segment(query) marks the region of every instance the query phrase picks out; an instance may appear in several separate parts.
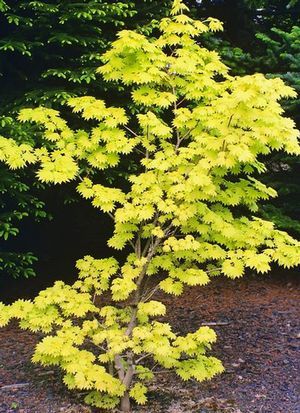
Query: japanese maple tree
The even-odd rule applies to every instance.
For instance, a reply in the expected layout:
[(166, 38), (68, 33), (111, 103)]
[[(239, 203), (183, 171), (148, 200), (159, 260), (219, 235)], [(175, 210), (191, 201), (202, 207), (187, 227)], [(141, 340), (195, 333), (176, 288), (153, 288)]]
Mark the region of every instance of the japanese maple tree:
[[(262, 74), (240, 77), (231, 76), (217, 54), (202, 47), (199, 38), (202, 33), (222, 29), (221, 23), (212, 18), (202, 21), (191, 20), (184, 12), (188, 9), (181, 0), (174, 0), (170, 16), (160, 22), (161, 35), (157, 39), (126, 30), (120, 32), (117, 39), (103, 56), (103, 64), (98, 71), (107, 82), (116, 82), (130, 92), (135, 112), (122, 107), (111, 107), (92, 97), (71, 98), (68, 102), (74, 111), (93, 124), (89, 130), (73, 130), (58, 112), (48, 108), (26, 109), (21, 112), (19, 120), (39, 123), (44, 131), (45, 146), (34, 147), (5, 138), (0, 139), (0, 158), (11, 168), (18, 168), (30, 163), (38, 163), (37, 178), (44, 182), (60, 183), (79, 178), (78, 191), (96, 207), (110, 215), (114, 222), (114, 232), (107, 244), (114, 249), (130, 251), (122, 263), (113, 258), (96, 259), (88, 256), (76, 262), (80, 277), (72, 286), (59, 281), (39, 294), (34, 300), (19, 300), (9, 306), (1, 305), (0, 321), (3, 326), (12, 318), (20, 319), (20, 328), (47, 333), (36, 347), (32, 361), (46, 365), (59, 365), (64, 372), (64, 382), (69, 388), (87, 391), (86, 402), (97, 407), (112, 408), (120, 404), (121, 411), (130, 412), (130, 398), (141, 404), (146, 403), (147, 384), (160, 368), (173, 370), (184, 380), (192, 378), (202, 381), (224, 371), (221, 362), (207, 353), (217, 336), (210, 327), (195, 327), (195, 331), (183, 336), (173, 332), (169, 324), (154, 319), (166, 315), (166, 306), (154, 298), (158, 290), (175, 295), (182, 294), (185, 286), (206, 285), (212, 276), (224, 275), (231, 278), (241, 277), (247, 268), (262, 273), (269, 272), (271, 261), (288, 268), (300, 262), (298, 242), (284, 232), (276, 230), (272, 223), (255, 217), (259, 201), (276, 195), (275, 191), (260, 182), (256, 177), (266, 169), (260, 157), (275, 150), (284, 150), (291, 154), (299, 154), (298, 133), (292, 120), (282, 116), (283, 110), (278, 102), (281, 98), (295, 96), (294, 91), (279, 79), (266, 79)], [(136, 160), (136, 172), (128, 176), (128, 191), (95, 181), (97, 175), (88, 172), (115, 167), (121, 159), (129, 156)]]

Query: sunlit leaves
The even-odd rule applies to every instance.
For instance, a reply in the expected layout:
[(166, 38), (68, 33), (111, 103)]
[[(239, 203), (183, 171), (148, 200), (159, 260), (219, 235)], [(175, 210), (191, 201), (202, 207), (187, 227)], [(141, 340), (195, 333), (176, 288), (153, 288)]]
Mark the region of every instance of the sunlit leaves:
[(28, 164), (35, 163), (36, 159), (36, 156), (33, 149), (30, 145), (24, 143), (24, 144), (19, 145), (12, 139), (7, 139), (0, 136), (0, 161), (4, 162), (12, 169), (16, 169), (21, 168)]
[[(86, 130), (72, 130), (57, 112), (44, 108), (22, 111), (21, 120), (39, 123), (52, 147), (21, 148), (14, 142), (3, 138), (0, 142), (3, 149), (2, 160), (13, 168), (13, 148), (22, 167), (30, 161), (39, 163), (38, 176), (40, 180), (57, 183), (81, 177), (77, 189), (82, 196), (113, 219), (114, 227), (108, 246), (117, 250), (133, 249), (120, 264), (113, 258), (98, 260), (88, 256), (78, 262), (79, 278), (71, 287), (60, 282), (40, 293), (33, 302), (18, 302), (8, 309), (3, 307), (2, 324), (14, 317), (21, 320), (21, 327), (35, 331), (54, 332), (38, 344), (33, 360), (48, 365), (59, 365), (66, 373), (64, 380), (68, 387), (91, 391), (85, 400), (94, 406), (113, 408), (125, 391), (125, 377), (134, 377), (127, 386), (130, 396), (141, 404), (146, 403), (146, 380), (151, 379), (157, 365), (173, 370), (183, 379), (206, 380), (223, 371), (222, 362), (206, 354), (216, 339), (215, 333), (206, 326), (183, 337), (174, 333), (169, 324), (154, 320), (167, 312), (165, 305), (151, 297), (158, 291), (177, 296), (183, 293), (185, 286), (205, 286), (213, 276), (222, 274), (232, 279), (243, 276), (247, 269), (262, 273), (269, 272), (271, 261), (287, 267), (299, 264), (299, 243), (286, 234), (275, 229), (273, 223), (252, 216), (261, 201), (276, 196), (276, 191), (257, 180), (257, 173), (265, 170), (260, 158), (275, 149), (299, 154), (298, 133), (292, 121), (282, 116), (281, 97), (294, 97), (294, 92), (277, 79), (268, 79), (259, 74), (242, 77), (231, 77), (217, 54), (200, 46), (197, 36), (203, 32), (222, 29), (218, 20), (195, 21), (182, 13), (186, 8), (182, 1), (175, 0), (171, 16), (160, 23), (161, 37), (155, 39), (127, 30), (120, 32), (117, 39), (103, 57), (103, 65), (98, 70), (106, 81), (116, 81), (124, 87), (133, 101), (135, 113), (130, 115), (123, 107), (108, 107), (104, 101), (89, 96), (70, 99), (69, 106), (87, 122)], [(96, 171), (116, 166), (121, 158), (128, 162), (127, 153), (134, 159), (135, 169), (128, 168), (119, 188), (108, 185)]]

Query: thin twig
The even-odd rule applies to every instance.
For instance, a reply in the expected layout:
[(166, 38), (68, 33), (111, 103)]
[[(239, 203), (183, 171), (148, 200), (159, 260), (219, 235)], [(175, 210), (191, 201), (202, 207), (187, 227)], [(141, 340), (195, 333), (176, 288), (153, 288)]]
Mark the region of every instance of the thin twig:
[(165, 374), (169, 373), (170, 375), (170, 370), (162, 370), (160, 371), (153, 371), (154, 374)]
[(151, 242), (151, 238), (148, 238), (147, 242), (146, 243), (142, 252), (142, 256), (145, 257), (148, 250), (150, 246)]
[(147, 153), (145, 153), (139, 149), (138, 148), (134, 148), (135, 151), (141, 154), (147, 158)]
[(141, 249), (141, 229), (139, 229), (138, 234), (138, 235), (135, 245), (135, 252), (138, 258), (141, 258), (142, 254)]
[[(180, 137), (180, 135), (177, 127), (175, 127), (176, 137), (177, 137), (176, 150), (177, 151), (179, 147), (181, 142)], [(172, 93), (175, 95), (176, 99), (173, 106), (174, 108), (174, 112), (178, 111), (177, 110), (177, 97), (176, 90), (174, 86), (172, 86)]]
[(177, 103), (177, 107), (181, 105), (185, 100), (185, 98), (183, 98)]
[(115, 220), (115, 218), (113, 214), (109, 212), (106, 212), (111, 219), (114, 220)]
[(142, 356), (134, 362), (136, 363), (136, 364), (140, 362), (144, 359), (152, 355), (149, 353), (146, 354)]
[(181, 140), (182, 142), (187, 136), (188, 138), (188, 136), (192, 131), (196, 129), (199, 123), (198, 121), (195, 127), (194, 125), (194, 127), (189, 129), (182, 137)]
[(12, 389), (15, 388), (28, 386), (31, 383), (15, 383), (17, 384), (5, 385), (0, 387), (0, 390)]
[(140, 136), (137, 134), (131, 129), (125, 125), (123, 125), (125, 129), (132, 133), (135, 137), (136, 137)]
[(134, 243), (130, 240), (128, 241), (129, 243), (135, 252), (135, 247)]
[(143, 298), (142, 299), (143, 302), (147, 302), (156, 292), (159, 288), (159, 283), (156, 287), (151, 290), (147, 292), (145, 292), (149, 294)]
[(229, 322), (215, 321), (217, 322), (202, 322), (201, 325), (206, 326), (217, 326), (228, 325), (231, 323)]
[(229, 119), (227, 127), (230, 127), (232, 119), (233, 119), (233, 114), (232, 114)]

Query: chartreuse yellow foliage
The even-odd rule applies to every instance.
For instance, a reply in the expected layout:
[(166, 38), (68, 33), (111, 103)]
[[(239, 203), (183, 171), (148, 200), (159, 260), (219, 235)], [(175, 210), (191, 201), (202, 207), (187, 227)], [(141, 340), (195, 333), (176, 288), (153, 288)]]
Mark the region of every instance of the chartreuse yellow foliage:
[[(19, 300), (9, 306), (0, 305), (0, 324), (5, 325), (12, 318), (20, 319), (20, 327), (43, 332), (47, 335), (36, 347), (33, 361), (48, 365), (59, 365), (64, 372), (64, 381), (69, 388), (87, 391), (86, 402), (99, 407), (112, 408), (121, 402), (121, 411), (129, 411), (129, 397), (142, 404), (146, 402), (147, 383), (159, 368), (172, 369), (185, 380), (192, 378), (201, 381), (212, 377), (223, 370), (221, 362), (205, 353), (216, 340), (216, 334), (206, 326), (184, 336), (173, 332), (170, 325), (156, 320), (166, 314), (165, 305), (153, 298), (157, 290), (176, 295), (182, 294), (185, 286), (206, 285), (212, 276), (223, 275), (232, 278), (241, 277), (247, 268), (262, 274), (268, 272), (272, 261), (286, 268), (300, 264), (299, 243), (287, 234), (274, 228), (273, 224), (254, 216), (260, 201), (276, 196), (276, 192), (259, 181), (257, 176), (266, 170), (261, 157), (275, 150), (299, 155), (298, 133), (292, 120), (283, 116), (280, 99), (294, 97), (296, 93), (279, 79), (267, 79), (261, 74), (233, 78), (216, 53), (201, 46), (198, 40), (202, 33), (222, 29), (221, 23), (214, 19), (195, 21), (186, 15), (187, 8), (181, 0), (175, 0), (169, 17), (160, 22), (161, 36), (155, 39), (124, 29), (103, 57), (103, 64), (97, 71), (109, 82), (117, 82), (131, 94), (135, 109), (134, 114), (122, 107), (109, 107), (104, 101), (89, 97), (71, 98), (68, 105), (88, 122), (87, 130), (73, 130), (55, 110), (44, 108), (22, 110), (19, 120), (34, 122), (42, 127), (47, 144), (37, 147), (18, 144), (11, 139), (0, 138), (0, 159), (11, 168), (23, 167), (27, 164), (37, 164), (37, 178), (44, 182), (60, 183), (79, 178), (78, 192), (114, 219), (114, 232), (108, 243), (112, 248), (122, 249), (129, 245), (133, 250), (122, 263), (114, 258), (98, 259), (87, 257), (78, 261), (79, 278), (71, 287), (60, 281), (42, 292), (32, 301)], [(97, 182), (95, 171), (113, 167), (129, 154), (137, 162), (136, 174), (127, 174), (129, 182), (121, 188), (113, 188), (104, 181)]]

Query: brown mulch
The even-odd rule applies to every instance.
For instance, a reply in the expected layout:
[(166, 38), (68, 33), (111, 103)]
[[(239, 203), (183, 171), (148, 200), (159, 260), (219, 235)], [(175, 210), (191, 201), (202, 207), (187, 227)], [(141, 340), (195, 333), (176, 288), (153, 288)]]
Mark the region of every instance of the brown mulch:
[[(223, 360), (227, 372), (207, 383), (182, 382), (174, 374), (160, 374), (151, 386), (148, 406), (134, 408), (135, 413), (300, 413), (300, 362), (299, 351), (300, 347), (299, 306), (300, 276), (296, 273), (283, 273), (265, 276), (248, 276), (240, 280), (216, 279), (206, 287), (188, 289), (182, 297), (164, 299), (169, 305), (169, 320), (175, 331), (185, 333), (194, 330), (204, 323), (217, 323), (213, 327), (218, 335), (218, 342), (211, 353)], [(70, 393), (61, 383), (61, 376), (57, 369), (45, 368), (29, 363), (33, 348), (38, 339), (36, 335), (18, 329), (14, 323), (0, 331), (0, 413), (80, 413), (97, 412), (82, 404), (82, 394)]]

